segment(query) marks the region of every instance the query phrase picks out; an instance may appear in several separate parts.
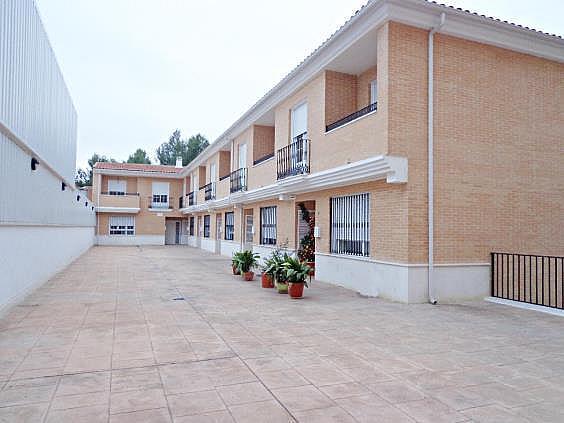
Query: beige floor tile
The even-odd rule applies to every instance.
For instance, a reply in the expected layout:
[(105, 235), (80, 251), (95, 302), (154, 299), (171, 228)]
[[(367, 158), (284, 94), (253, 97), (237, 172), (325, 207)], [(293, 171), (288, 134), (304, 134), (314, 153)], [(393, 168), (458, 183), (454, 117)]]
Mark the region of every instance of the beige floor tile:
[(88, 407), (84, 407), (59, 410), (50, 410), (47, 416), (46, 423), (70, 423), (77, 422), (100, 423), (108, 423), (108, 406), (90, 406)]
[(389, 402), (393, 404), (410, 401), (420, 400), (425, 398), (425, 394), (421, 391), (400, 380), (395, 380), (393, 381), (376, 383), (374, 384), (367, 384), (368, 389)]
[(227, 406), (254, 402), (265, 401), (274, 399), (261, 383), (257, 382), (251, 382), (253, 383), (248, 383), (218, 387), (217, 390)]
[(110, 391), (110, 372), (98, 372), (68, 375), (62, 376), (56, 394), (58, 396), (63, 395), (84, 394), (93, 392), (106, 391)]
[(300, 386), (309, 384), (309, 382), (298, 373), (294, 370), (287, 370), (260, 372), (259, 379), (270, 389), (274, 389), (279, 388)]
[(125, 413), (115, 414), (110, 415), (109, 423), (140, 423), (144, 422), (151, 423), (169, 423), (172, 421), (169, 413), (168, 408), (159, 408), (156, 409), (137, 411)]
[(48, 409), (49, 402), (27, 405), (4, 407), (0, 407), (0, 423), (31, 423), (40, 422)]
[(217, 411), (213, 412), (195, 415), (189, 416), (182, 416), (174, 418), (174, 423), (231, 423), (235, 422), (229, 411)]
[(318, 408), (330, 407), (336, 405), (333, 401), (312, 385), (277, 389), (271, 391), (275, 396), (285, 407), (291, 411), (300, 411)]
[(163, 407), (167, 406), (164, 394), (162, 389), (147, 389), (149, 390), (128, 391), (111, 393), (110, 398), (110, 413), (112, 414), (132, 412)]
[(110, 393), (109, 391), (102, 391), (98, 392), (94, 392), (81, 394), (57, 396), (52, 400), (51, 407), (52, 410), (61, 410), (71, 408), (76, 408), (90, 406), (101, 405), (108, 406)]
[(452, 409), (443, 403), (431, 398), (426, 398), (421, 400), (405, 402), (396, 404), (398, 408), (419, 422), (424, 423), (453, 423), (466, 421), (468, 417)]
[(161, 389), (162, 385), (158, 369), (154, 367), (144, 367), (140, 368), (136, 368), (112, 371), (111, 382), (111, 392), (117, 392), (135, 390), (157, 389)]
[(352, 416), (340, 407), (335, 406), (326, 408), (309, 410), (295, 412), (294, 415), (300, 423), (355, 423), (356, 421)]
[(210, 391), (206, 391), (173, 395), (168, 395), (168, 401), (173, 417), (181, 416), (201, 414), (210, 412), (223, 410), (226, 408), (224, 403), (219, 395), (214, 389)]
[(278, 423), (290, 423), (295, 421), (281, 405), (275, 401), (266, 401), (249, 404), (237, 405), (229, 407), (230, 412), (237, 423), (255, 423), (259, 422)]

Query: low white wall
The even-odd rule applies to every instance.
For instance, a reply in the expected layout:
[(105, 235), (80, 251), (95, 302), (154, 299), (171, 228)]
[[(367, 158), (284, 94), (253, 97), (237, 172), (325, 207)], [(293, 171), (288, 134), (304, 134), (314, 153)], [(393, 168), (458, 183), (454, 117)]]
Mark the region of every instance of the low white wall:
[(216, 241), (215, 239), (207, 238), (202, 238), (200, 248), (207, 251), (214, 252), (215, 254), (216, 248)]
[(0, 314), (23, 299), (28, 293), (48, 280), (85, 252), (93, 245), (95, 237), (95, 227), (35, 226), (29, 226), (0, 226), (0, 290)]
[(222, 240), (221, 243), (221, 255), (228, 257), (232, 257), (233, 253), (241, 250), (239, 242), (230, 241)]
[(96, 241), (97, 245), (121, 246), (142, 245), (165, 245), (165, 235), (136, 235), (132, 236), (122, 235), (98, 235)]
[[(316, 258), (316, 279), (348, 288), (367, 296), (379, 297), (391, 300), (409, 303), (419, 303), (426, 302), (428, 298), (427, 265), (408, 265), (396, 263), (387, 263), (361, 258), (317, 253)], [(483, 298), (489, 295), (489, 264), (458, 264), (456, 265), (436, 265), (434, 273), (434, 295), (439, 302), (448, 302)]]

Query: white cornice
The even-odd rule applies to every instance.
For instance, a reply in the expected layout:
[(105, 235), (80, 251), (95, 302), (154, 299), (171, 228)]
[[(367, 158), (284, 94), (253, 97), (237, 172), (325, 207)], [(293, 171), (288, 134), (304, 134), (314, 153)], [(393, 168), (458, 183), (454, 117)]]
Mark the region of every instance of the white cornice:
[(284, 196), (316, 191), (383, 179), (390, 183), (407, 183), (407, 173), (408, 165), (407, 158), (381, 155), (316, 173), (295, 176), (280, 180), (274, 184), (248, 191), (234, 193), (227, 197), (184, 208), (181, 212), (186, 214), (224, 208), (232, 205), (250, 203)]
[(100, 169), (94, 168), (92, 173), (96, 174), (116, 176), (135, 177), (163, 178), (170, 179), (183, 179), (180, 173), (175, 174), (159, 172), (130, 171), (120, 170), (104, 169)]
[(120, 207), (115, 207), (101, 206), (95, 208), (96, 212), (103, 213), (122, 213), (135, 214), (139, 212), (141, 208)]

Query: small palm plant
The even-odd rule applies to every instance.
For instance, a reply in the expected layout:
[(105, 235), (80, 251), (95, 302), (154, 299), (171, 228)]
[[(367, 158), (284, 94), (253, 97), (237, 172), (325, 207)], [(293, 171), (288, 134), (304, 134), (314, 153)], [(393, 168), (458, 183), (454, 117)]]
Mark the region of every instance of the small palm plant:
[(297, 258), (288, 256), (282, 264), (283, 270), (285, 274), (285, 277), (289, 285), (289, 293), (292, 298), (302, 298), (304, 285), (308, 288), (307, 279), (311, 271), (311, 267)]
[(252, 281), (255, 273), (251, 270), (258, 265), (258, 261), (260, 257), (258, 254), (254, 253), (250, 250), (246, 250), (238, 254), (238, 268), (243, 275), (244, 279), (247, 281)]
[(234, 275), (240, 275), (239, 262), (241, 252), (234, 252), (232, 258), (232, 270)]

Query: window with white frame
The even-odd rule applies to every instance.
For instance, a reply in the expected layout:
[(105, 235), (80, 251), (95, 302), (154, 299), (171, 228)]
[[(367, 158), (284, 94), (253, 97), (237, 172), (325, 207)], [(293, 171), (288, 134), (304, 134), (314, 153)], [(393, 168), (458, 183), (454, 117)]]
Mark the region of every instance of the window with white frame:
[(135, 220), (134, 216), (110, 216), (109, 221), (109, 235), (135, 235)]
[(152, 182), (152, 208), (168, 208), (169, 202), (169, 182)]
[(363, 256), (369, 256), (370, 240), (370, 201), (368, 192), (354, 195), (346, 196), (334, 197), (330, 199), (331, 249), (331, 253)]
[(276, 219), (276, 206), (272, 206), (270, 207), (266, 207), (260, 208), (260, 244), (267, 245), (276, 245), (277, 240)]
[(205, 238), (209, 238), (210, 236), (210, 222), (211, 220), (210, 215), (204, 215), (203, 232), (203, 237)]
[(378, 95), (377, 84), (377, 80), (373, 80), (370, 84), (370, 104), (372, 104), (377, 103)]
[(224, 233), (225, 240), (233, 240), (234, 238), (234, 212), (226, 212), (225, 215), (225, 235)]
[(125, 195), (126, 191), (126, 181), (124, 180), (109, 179), (108, 182), (108, 194), (111, 195)]

